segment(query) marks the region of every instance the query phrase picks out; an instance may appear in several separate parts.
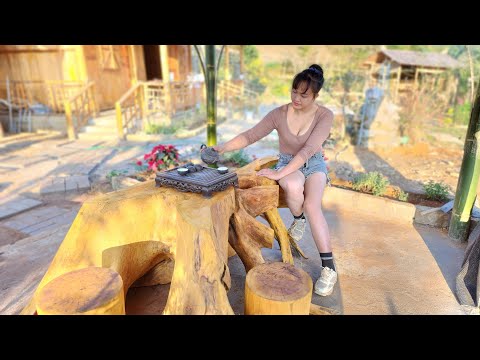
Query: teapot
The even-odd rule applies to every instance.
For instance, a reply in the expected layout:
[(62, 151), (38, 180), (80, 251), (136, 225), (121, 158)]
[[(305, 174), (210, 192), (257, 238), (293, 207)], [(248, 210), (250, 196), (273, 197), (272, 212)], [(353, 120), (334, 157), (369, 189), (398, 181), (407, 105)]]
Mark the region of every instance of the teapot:
[(210, 165), (211, 164), (216, 164), (219, 160), (220, 155), (219, 155), (218, 151), (214, 150), (213, 147), (208, 147), (204, 144), (202, 144), (200, 148), (200, 156), (203, 162)]

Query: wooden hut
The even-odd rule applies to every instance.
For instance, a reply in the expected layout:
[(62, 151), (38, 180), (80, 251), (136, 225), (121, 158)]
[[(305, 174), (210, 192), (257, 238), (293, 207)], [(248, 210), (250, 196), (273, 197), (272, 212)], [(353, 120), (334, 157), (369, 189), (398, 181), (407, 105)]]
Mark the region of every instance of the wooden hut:
[(391, 96), (394, 101), (403, 93), (417, 89), (420, 85), (429, 87), (433, 90), (449, 93), (452, 93), (456, 87), (456, 81), (448, 70), (461, 66), (461, 63), (447, 54), (441, 53), (426, 52), (399, 50), (381, 50), (368, 58), (363, 64), (366, 69), (366, 73), (367, 79), (370, 84), (375, 83), (385, 89)]
[[(31, 110), (34, 105), (36, 114), (49, 113), (48, 119), (35, 118), (35, 129), (43, 128), (37, 124), (48, 121), (44, 128), (64, 131), (66, 128), (70, 138), (75, 138), (77, 132), (102, 110), (115, 109), (117, 121), (115, 126), (121, 135), (133, 129), (133, 121), (159, 112), (165, 115), (166, 121), (178, 111), (191, 109), (204, 98), (203, 81), (194, 75), (202, 74), (199, 68), (191, 45), (0, 45), (0, 99), (14, 103), (19, 114), (23, 111), (21, 107)], [(218, 85), (220, 98), (225, 98), (233, 94), (246, 92), (242, 80), (234, 80), (228, 72), (230, 54), (239, 53), (240, 74), (243, 72), (243, 55), (242, 46), (225, 46), (226, 85), (222, 81)], [(22, 119), (19, 126), (13, 126), (10, 107), (6, 113), (5, 108), (0, 106), (0, 121), (5, 124), (8, 112), (9, 131), (17, 131), (22, 129)]]
[(29, 96), (31, 100), (48, 104), (56, 110), (62, 110), (60, 105), (63, 101), (63, 97), (70, 96), (88, 83), (93, 81), (95, 85), (96, 100), (100, 110), (113, 108), (117, 100), (134, 84), (138, 81), (156, 79), (166, 82), (173, 81), (185, 81), (191, 70), (191, 50), (189, 45), (0, 45), (0, 81), (2, 85), (0, 89), (0, 98), (6, 98), (6, 89), (5, 82), (8, 76), (15, 96)]

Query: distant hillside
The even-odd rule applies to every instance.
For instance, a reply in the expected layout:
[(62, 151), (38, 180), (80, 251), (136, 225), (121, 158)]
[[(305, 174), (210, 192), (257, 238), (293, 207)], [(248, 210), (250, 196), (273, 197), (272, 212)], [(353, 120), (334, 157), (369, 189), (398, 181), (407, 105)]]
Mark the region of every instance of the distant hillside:
[(334, 64), (338, 66), (342, 64), (350, 64), (348, 65), (359, 64), (379, 47), (378, 45), (255, 45), (258, 50), (260, 58), (264, 64), (275, 62), (281, 63), (283, 61), (290, 60), (294, 63), (307, 66), (313, 63), (317, 63), (321, 65)]
[[(293, 58), (301, 56), (297, 48), (302, 45), (256, 45), (261, 59), (265, 64), (272, 62), (281, 62), (288, 59), (292, 60)], [(307, 45), (310, 47), (309, 56), (307, 57), (311, 57), (328, 55), (329, 51), (325, 45)]]

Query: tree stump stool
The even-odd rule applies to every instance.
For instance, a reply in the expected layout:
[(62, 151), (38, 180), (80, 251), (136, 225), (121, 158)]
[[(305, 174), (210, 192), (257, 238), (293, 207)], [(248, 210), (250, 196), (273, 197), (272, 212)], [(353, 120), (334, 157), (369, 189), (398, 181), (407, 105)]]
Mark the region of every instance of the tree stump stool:
[(257, 265), (249, 271), (246, 277), (245, 288), (245, 315), (309, 315), (311, 302), (313, 285), (311, 277), (303, 270), (295, 267), (290, 264), (278, 262)]
[(121, 276), (116, 272), (108, 268), (98, 267), (90, 267), (66, 273), (54, 279), (44, 286), (38, 294), (36, 300), (38, 315), (125, 315), (125, 309), (123, 282)]

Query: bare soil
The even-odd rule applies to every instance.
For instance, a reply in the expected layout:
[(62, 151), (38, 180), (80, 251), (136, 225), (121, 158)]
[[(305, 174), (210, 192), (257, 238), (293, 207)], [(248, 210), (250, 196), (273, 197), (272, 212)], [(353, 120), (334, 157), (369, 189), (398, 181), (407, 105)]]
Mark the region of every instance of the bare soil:
[(330, 168), (330, 176), (332, 180), (332, 185), (353, 190), (352, 181), (356, 175), (361, 173), (377, 171), (386, 177), (391, 185), (385, 197), (397, 198), (395, 193), (399, 188), (408, 194), (408, 202), (415, 204), (436, 207), (441, 206), (451, 199), (441, 202), (427, 199), (423, 185), (431, 181), (448, 184), (450, 199), (454, 196), (463, 156), (463, 148), (459, 144), (443, 143), (434, 144), (426, 143), (419, 143), (414, 145), (403, 146), (390, 149), (366, 149), (344, 144), (338, 144), (332, 149), (326, 149), (327, 162)]

